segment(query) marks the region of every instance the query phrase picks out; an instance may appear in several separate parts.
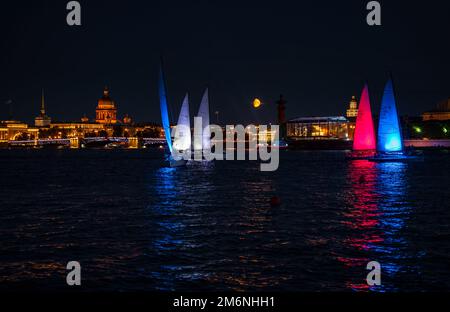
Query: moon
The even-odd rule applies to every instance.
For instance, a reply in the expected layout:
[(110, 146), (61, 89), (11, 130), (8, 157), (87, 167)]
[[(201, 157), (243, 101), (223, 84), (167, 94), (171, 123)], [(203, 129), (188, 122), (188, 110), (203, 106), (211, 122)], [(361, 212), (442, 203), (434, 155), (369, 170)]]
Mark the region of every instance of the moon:
[(256, 98), (253, 100), (253, 107), (257, 109), (258, 108), (262, 105), (262, 103), (260, 99)]

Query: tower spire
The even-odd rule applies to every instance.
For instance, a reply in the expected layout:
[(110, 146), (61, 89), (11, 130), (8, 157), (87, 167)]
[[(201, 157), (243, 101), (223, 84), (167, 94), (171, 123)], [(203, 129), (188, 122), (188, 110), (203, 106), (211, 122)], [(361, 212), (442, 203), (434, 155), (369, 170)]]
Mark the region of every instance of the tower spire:
[(45, 102), (44, 93), (44, 89), (42, 89), (41, 100), (41, 109), (40, 111), (42, 116), (46, 115), (45, 114)]

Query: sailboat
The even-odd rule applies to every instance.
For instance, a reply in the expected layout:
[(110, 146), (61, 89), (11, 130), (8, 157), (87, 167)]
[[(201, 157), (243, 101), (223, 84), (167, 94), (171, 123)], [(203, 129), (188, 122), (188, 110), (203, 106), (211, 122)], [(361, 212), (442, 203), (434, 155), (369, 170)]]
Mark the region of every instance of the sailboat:
[(359, 158), (365, 158), (373, 156), (375, 152), (376, 147), (376, 143), (374, 127), (370, 102), (369, 89), (366, 83), (361, 95), (354, 135), (353, 148), (353, 154), (351, 157), (352, 159)]
[(404, 150), (403, 139), (401, 133), (401, 128), (399, 120), (393, 84), (392, 78), (389, 79), (385, 87), (381, 105), (378, 130), (377, 151), (377, 155), (370, 161), (377, 162), (395, 162), (418, 158), (414, 156), (405, 155)]
[(381, 105), (378, 132), (377, 155), (369, 161), (376, 162), (402, 162), (412, 160), (423, 160), (423, 157), (409, 153), (405, 153), (405, 151), (401, 131), (401, 127), (397, 108), (394, 88), (392, 78), (389, 79), (385, 87)]
[(378, 132), (378, 137), (377, 152), (380, 154), (403, 154), (403, 142), (399, 120), (393, 85), (391, 77), (386, 84), (382, 100), (380, 114)]
[(196, 131), (194, 134), (194, 141), (193, 148), (196, 155), (195, 160), (203, 159), (202, 158), (203, 153), (208, 151), (211, 147), (211, 133), (209, 127), (210, 123), (209, 104), (209, 92), (207, 87), (201, 101), (198, 112), (197, 117), (201, 118), (201, 127), (202, 131), (198, 133)]
[(174, 133), (175, 133), (174, 138), (173, 145), (172, 158), (177, 162), (172, 162), (170, 166), (180, 165), (184, 165), (190, 157), (191, 147), (191, 129), (190, 125), (189, 102), (189, 96), (187, 93), (183, 101), (178, 120)]
[[(167, 158), (171, 167), (183, 166), (188, 162), (184, 159), (174, 156), (174, 146), (172, 142), (170, 123), (168, 109), (167, 94), (164, 75), (163, 66), (161, 61), (159, 77), (159, 87), (158, 85), (159, 93), (160, 107), (162, 124), (165, 134), (169, 154)], [(189, 111), (189, 106), (188, 97), (186, 96), (182, 106), (178, 122), (185, 125), (186, 123), (186, 111), (187, 113), (187, 123), (190, 132)], [(180, 129), (185, 127), (180, 127), (178, 130), (178, 136), (175, 141), (177, 150), (175, 151), (179, 151), (179, 148), (183, 149), (185, 145), (185, 138), (187, 134), (185, 130), (180, 133)], [(190, 145), (190, 134), (189, 135), (189, 147)]]

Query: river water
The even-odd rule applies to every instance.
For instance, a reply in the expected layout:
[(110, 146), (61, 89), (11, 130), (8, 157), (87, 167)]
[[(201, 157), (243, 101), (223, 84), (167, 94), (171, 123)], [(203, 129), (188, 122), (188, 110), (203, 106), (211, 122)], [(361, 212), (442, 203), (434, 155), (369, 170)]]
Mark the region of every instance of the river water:
[[(208, 165), (192, 164), (185, 168), (168, 168), (164, 165), (162, 152), (155, 150), (0, 150), (0, 289), (55, 291), (66, 290), (66, 263), (79, 260), (82, 268), (82, 291), (136, 291), (140, 290), (215, 291), (229, 290), (246, 291), (441, 291), (450, 291), (450, 154), (443, 152), (426, 153), (423, 160), (404, 163), (375, 163), (345, 160), (345, 152), (281, 152), (279, 169), (274, 172), (259, 172), (259, 162), (241, 161), (217, 161)], [(381, 263), (382, 285), (369, 288), (366, 283), (367, 265), (371, 260)], [(281, 206), (270, 207), (271, 196), (279, 196)]]

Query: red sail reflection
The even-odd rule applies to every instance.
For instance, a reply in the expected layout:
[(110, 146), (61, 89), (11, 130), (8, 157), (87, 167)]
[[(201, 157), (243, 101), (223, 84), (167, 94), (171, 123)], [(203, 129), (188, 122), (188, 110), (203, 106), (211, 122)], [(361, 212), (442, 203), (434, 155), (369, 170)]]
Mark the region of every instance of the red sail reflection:
[(378, 244), (382, 243), (384, 239), (379, 229), (380, 217), (381, 214), (378, 207), (378, 203), (379, 199), (376, 191), (377, 171), (376, 164), (365, 160), (356, 160), (349, 164), (348, 173), (349, 181), (351, 184), (349, 193), (346, 196), (347, 208), (344, 214), (345, 219), (342, 223), (349, 229), (349, 236), (344, 240), (344, 244), (346, 252), (344, 257), (338, 257), (338, 261), (343, 263), (348, 274), (350, 281), (346, 282), (347, 287), (354, 290), (368, 290), (369, 288), (365, 280), (366, 264), (373, 260), (364, 256)]

